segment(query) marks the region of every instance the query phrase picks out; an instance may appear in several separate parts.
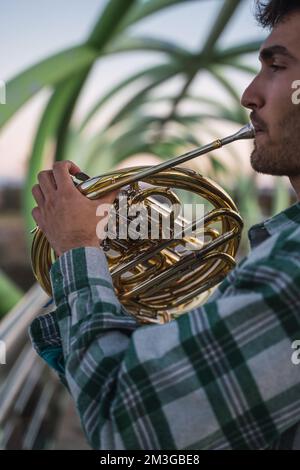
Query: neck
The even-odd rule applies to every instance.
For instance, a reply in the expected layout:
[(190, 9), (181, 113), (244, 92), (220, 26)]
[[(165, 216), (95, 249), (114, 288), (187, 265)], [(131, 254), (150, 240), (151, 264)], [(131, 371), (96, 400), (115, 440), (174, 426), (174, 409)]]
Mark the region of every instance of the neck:
[(300, 175), (294, 177), (290, 177), (289, 176), (290, 182), (296, 194), (298, 202), (299, 200), (300, 202)]

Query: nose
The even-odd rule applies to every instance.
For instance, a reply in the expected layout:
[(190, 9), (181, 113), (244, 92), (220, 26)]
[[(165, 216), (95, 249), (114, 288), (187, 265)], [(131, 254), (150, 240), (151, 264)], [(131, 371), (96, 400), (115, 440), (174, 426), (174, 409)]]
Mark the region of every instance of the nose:
[(265, 102), (265, 101), (260, 80), (258, 74), (245, 90), (242, 96), (241, 101), (242, 106), (243, 106), (252, 110), (259, 109), (264, 106)]

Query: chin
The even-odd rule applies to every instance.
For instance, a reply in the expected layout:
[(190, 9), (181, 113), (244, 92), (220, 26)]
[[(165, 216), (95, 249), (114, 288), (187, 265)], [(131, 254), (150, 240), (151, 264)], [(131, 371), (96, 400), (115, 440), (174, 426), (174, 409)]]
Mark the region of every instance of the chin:
[(251, 156), (251, 160), (250, 160), (252, 168), (258, 173), (275, 176), (281, 176), (294, 177), (300, 175), (300, 168), (297, 166), (292, 167), (292, 166), (288, 167), (281, 164), (276, 165), (271, 155), (269, 159), (265, 156), (263, 157), (259, 154), (255, 152)]
[(252, 154), (250, 159), (251, 165), (253, 169), (254, 170), (259, 173), (276, 176), (282, 176), (287, 174), (282, 170), (284, 169), (277, 166), (273, 164), (276, 163), (272, 159), (271, 155), (266, 155), (259, 153), (256, 149)]

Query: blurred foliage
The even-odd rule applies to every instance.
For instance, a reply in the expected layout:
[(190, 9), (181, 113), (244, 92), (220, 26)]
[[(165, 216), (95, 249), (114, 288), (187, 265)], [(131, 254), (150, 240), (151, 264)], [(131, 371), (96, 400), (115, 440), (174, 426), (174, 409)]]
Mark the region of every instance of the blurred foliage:
[(4, 272), (0, 270), (0, 297), (1, 301), (0, 302), (0, 318), (6, 314), (22, 297), (24, 293), (22, 291), (19, 287), (14, 284)]

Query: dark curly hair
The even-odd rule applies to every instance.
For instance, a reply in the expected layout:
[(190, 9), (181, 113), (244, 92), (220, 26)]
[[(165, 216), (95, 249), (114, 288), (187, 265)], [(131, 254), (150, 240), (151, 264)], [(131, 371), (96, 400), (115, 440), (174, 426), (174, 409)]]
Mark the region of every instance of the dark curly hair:
[(256, 18), (261, 26), (266, 27), (271, 29), (272, 28), (282, 21), (284, 21), (289, 14), (295, 11), (300, 11), (300, 0), (270, 0), (266, 1), (260, 0), (256, 0)]

